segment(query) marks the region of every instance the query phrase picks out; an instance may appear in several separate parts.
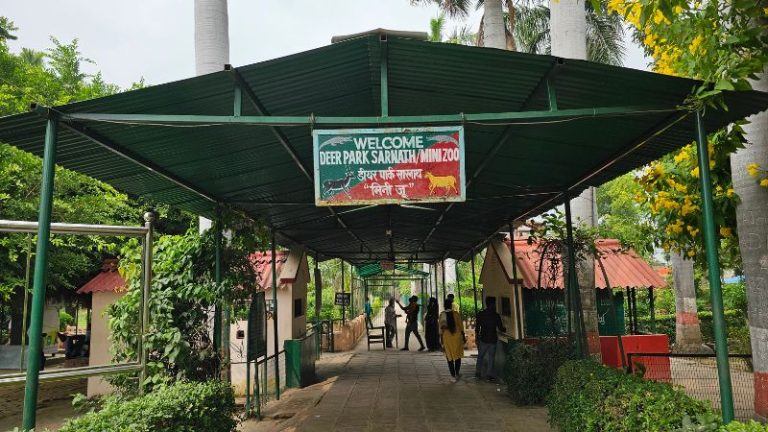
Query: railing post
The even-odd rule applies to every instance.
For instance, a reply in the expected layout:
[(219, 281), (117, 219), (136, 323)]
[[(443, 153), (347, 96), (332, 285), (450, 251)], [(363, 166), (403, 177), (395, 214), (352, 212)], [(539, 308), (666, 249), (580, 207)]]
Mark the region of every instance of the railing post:
[(42, 333), (46, 288), (46, 279), (48, 267), (48, 252), (50, 241), (50, 230), (55, 170), (55, 160), (57, 141), (58, 119), (52, 115), (47, 119), (42, 170), (42, 176), (38, 220), (38, 226), (31, 311), (29, 343), (23, 411), (22, 431), (33, 430), (36, 424), (36, 409), (41, 361), (43, 355), (42, 348), (43, 339)]
[(718, 375), (721, 398), (721, 409), (724, 423), (730, 423), (734, 418), (734, 409), (731, 378), (730, 372), (723, 305), (722, 290), (720, 278), (720, 267), (718, 255), (719, 250), (716, 236), (710, 171), (707, 138), (702, 119), (702, 114), (699, 110), (696, 114), (698, 162), (702, 199), (702, 209), (704, 225), (703, 230), (708, 271), (713, 319), (713, 329), (715, 341)]

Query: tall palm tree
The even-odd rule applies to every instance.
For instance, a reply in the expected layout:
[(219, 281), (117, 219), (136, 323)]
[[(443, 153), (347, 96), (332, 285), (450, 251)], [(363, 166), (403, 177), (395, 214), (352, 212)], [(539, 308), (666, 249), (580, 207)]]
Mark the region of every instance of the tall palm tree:
[(430, 20), (430, 27), (429, 40), (432, 42), (443, 42), (464, 45), (474, 45), (476, 38), (476, 34), (472, 33), (469, 26), (454, 27), (452, 33), (446, 38), (444, 33), (446, 22), (445, 14), (443, 13), (437, 17)]
[(0, 40), (15, 40), (18, 38), (12, 33), (18, 30), (14, 23), (6, 17), (0, 16)]
[[(195, 0), (194, 7), (195, 30), (194, 34), (195, 42), (195, 58), (196, 74), (201, 75), (223, 70), (224, 65), (229, 63), (229, 45), (227, 0)], [(229, 308), (224, 305), (215, 312), (213, 331), (218, 330), (218, 335), (221, 341), (222, 355), (222, 364), (227, 366), (222, 367), (222, 378), (227, 381), (231, 378), (231, 371), (229, 366), (230, 354), (230, 337)], [(199, 221), (199, 232), (203, 232), (212, 226), (210, 220), (200, 216)], [(219, 329), (216, 329), (217, 321), (221, 324)]]
[[(506, 39), (505, 45), (508, 50), (539, 54), (551, 54), (550, 9), (542, 0), (502, 0), (507, 9), (503, 16)], [(584, 4), (586, 12), (586, 35), (587, 59), (596, 62), (621, 66), (626, 49), (622, 19), (618, 14), (607, 12), (607, 0), (602, 0), (600, 12), (595, 11), (590, 1)], [(466, 17), (473, 4), (471, 0), (411, 0), (411, 4), (416, 5), (429, 4), (438, 5), (442, 12), (441, 16), (431, 21), (431, 30), (435, 24), (443, 32), (447, 17), (460, 18)], [(489, 46), (486, 42), (486, 18), (484, 13), (477, 35), (478, 45)], [(486, 0), (478, 0), (473, 6), (486, 9)], [(571, 2), (575, 0), (560, 0), (557, 4)], [(443, 33), (440, 33), (440, 38), (434, 41), (443, 41)], [(458, 38), (462, 44), (468, 44), (463, 39)], [(572, 55), (562, 55), (566, 57), (577, 58)], [(432, 31), (431, 38), (436, 34)], [(470, 33), (465, 30), (464, 34)]]
[[(603, 11), (597, 12), (593, 9), (590, 2), (586, 3), (586, 41), (587, 59), (595, 62), (621, 66), (626, 49), (624, 41), (624, 30), (621, 17), (614, 13), (608, 13), (605, 8), (606, 2), (603, 2)], [(516, 22), (513, 31), (514, 38), (519, 51), (524, 52), (542, 54), (552, 54), (552, 45), (550, 27), (550, 8), (543, 4), (523, 5), (515, 7)], [(563, 56), (573, 58), (572, 54)]]
[[(484, 8), (484, 13), (478, 34), (478, 38), (480, 42), (478, 45), (502, 49), (507, 48), (502, 2), (507, 2), (507, 0), (478, 0), (475, 6)], [(410, 0), (412, 5), (436, 5), (449, 16), (453, 18), (463, 18), (467, 16), (473, 4), (473, 0)]]
[(45, 54), (46, 53), (27, 48), (23, 48), (19, 55), (22, 60), (29, 65), (34, 66), (40, 67), (44, 65)]

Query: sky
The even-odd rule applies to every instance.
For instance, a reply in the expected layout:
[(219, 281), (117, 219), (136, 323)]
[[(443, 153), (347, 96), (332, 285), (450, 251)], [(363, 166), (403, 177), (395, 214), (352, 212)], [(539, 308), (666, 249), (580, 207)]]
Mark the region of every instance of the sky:
[[(13, 20), (19, 29), (16, 33), (18, 40), (9, 43), (12, 50), (18, 52), (23, 47), (43, 50), (51, 46), (50, 35), (65, 43), (77, 38), (83, 55), (96, 63), (83, 66), (86, 73), (102, 72), (104, 80), (126, 88), (143, 77), (147, 84), (158, 84), (194, 76), (194, 43), (193, 0), (0, 0), (0, 14)], [(429, 32), (429, 20), (438, 15), (436, 6), (411, 6), (409, 0), (229, 0), (230, 63), (239, 66), (279, 57), (329, 44), (332, 36), (348, 34), (379, 28)], [(625, 66), (645, 70), (647, 63), (640, 48), (629, 43)], [(446, 33), (456, 26), (469, 25), (476, 31), (481, 13), (474, 12), (463, 22), (450, 21)]]

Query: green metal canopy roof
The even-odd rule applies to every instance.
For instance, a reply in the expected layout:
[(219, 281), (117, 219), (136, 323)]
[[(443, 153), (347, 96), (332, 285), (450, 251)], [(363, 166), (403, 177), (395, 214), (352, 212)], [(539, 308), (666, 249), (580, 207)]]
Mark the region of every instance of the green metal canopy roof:
[(429, 273), (406, 266), (408, 265), (395, 264), (393, 269), (388, 270), (383, 267), (380, 262), (373, 262), (356, 266), (356, 271), (360, 277), (365, 278), (382, 275), (403, 276), (409, 276), (415, 278), (421, 278), (429, 276)]
[[(276, 230), (280, 244), (302, 243), (323, 258), (341, 257), (358, 264), (377, 260), (434, 261), (447, 257), (461, 258), (480, 246), (509, 220), (529, 217), (564, 201), (565, 193), (576, 194), (587, 186), (600, 184), (691, 142), (695, 134), (693, 113), (679, 108), (697, 82), (690, 80), (588, 62), (490, 49), (419, 41), (380, 33), (363, 36), (306, 52), (171, 83), (0, 119), (0, 140), (41, 155), (47, 114), (60, 117), (57, 163), (109, 183), (123, 191), (212, 216), (219, 205), (233, 207), (254, 218), (262, 218)], [(390, 205), (365, 208), (318, 208), (313, 204), (311, 128), (451, 124), (465, 124), (467, 202), (423, 205), (431, 210)], [(752, 91), (726, 94), (729, 111), (707, 110), (704, 126), (710, 131), (767, 108), (768, 94)]]

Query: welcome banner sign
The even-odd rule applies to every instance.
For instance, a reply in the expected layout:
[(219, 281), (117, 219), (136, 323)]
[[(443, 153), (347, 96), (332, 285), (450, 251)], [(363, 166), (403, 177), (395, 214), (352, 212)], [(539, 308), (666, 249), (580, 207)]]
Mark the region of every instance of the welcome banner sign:
[(317, 130), (313, 132), (315, 182), (315, 202), (319, 206), (365, 205), (465, 201), (464, 150), (464, 130), (462, 126), (445, 127), (325, 130)]

